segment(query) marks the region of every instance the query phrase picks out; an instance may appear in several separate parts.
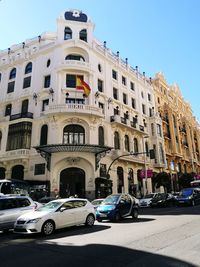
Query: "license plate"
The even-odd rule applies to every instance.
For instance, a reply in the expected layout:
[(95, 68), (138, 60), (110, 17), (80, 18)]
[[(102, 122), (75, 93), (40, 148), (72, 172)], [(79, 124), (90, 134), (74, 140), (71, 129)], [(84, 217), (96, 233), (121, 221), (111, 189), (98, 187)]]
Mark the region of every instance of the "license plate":
[(16, 229), (20, 229), (24, 226), (18, 225), (16, 225), (15, 227)]
[(107, 215), (105, 214), (100, 214), (100, 217), (107, 217)]

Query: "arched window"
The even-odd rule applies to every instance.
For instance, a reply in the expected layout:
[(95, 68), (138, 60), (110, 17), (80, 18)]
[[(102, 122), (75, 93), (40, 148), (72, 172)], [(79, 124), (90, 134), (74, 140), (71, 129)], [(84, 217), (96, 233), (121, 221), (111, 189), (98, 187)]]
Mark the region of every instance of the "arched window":
[(117, 188), (118, 186), (117, 190), (118, 188), (118, 193), (122, 193), (124, 185), (124, 172), (122, 167), (117, 167), (117, 170), (118, 184)]
[(116, 149), (120, 149), (120, 144), (119, 133), (115, 131), (114, 136), (114, 148)]
[(25, 180), (24, 179), (24, 166), (22, 165), (17, 165), (12, 168), (11, 179)]
[(11, 114), (12, 108), (12, 104), (8, 104), (5, 109), (5, 116), (10, 116)]
[(104, 128), (101, 126), (99, 126), (98, 133), (98, 140), (99, 138), (98, 143), (99, 145), (104, 146)]
[(65, 27), (64, 32), (64, 40), (67, 40), (72, 39), (72, 31), (69, 27)]
[(80, 31), (79, 36), (80, 40), (82, 40), (86, 42), (87, 42), (87, 31), (88, 30), (84, 29)]
[(10, 72), (9, 79), (13, 79), (16, 78), (16, 68), (13, 68)]
[(85, 144), (85, 131), (83, 127), (79, 125), (71, 124), (73, 125), (69, 125), (65, 126), (64, 130), (63, 131), (63, 143), (66, 144)]
[(41, 128), (40, 141), (40, 145), (47, 145), (48, 131), (48, 125), (44, 124)]
[(66, 56), (65, 59), (66, 60), (74, 60), (81, 61), (85, 61), (84, 57), (82, 55), (76, 54), (70, 54)]
[(32, 63), (30, 62), (26, 65), (25, 70), (25, 74), (31, 73), (32, 71)]
[(28, 108), (29, 100), (27, 99), (22, 101), (21, 112), (23, 114), (27, 114), (28, 110)]
[(47, 61), (47, 65), (45, 66), (49, 67), (51, 63), (51, 60), (49, 58)]
[(134, 153), (138, 153), (139, 152), (138, 147), (138, 142), (137, 138), (134, 138)]
[(0, 149), (1, 151), (2, 139), (2, 132), (0, 130)]
[(125, 150), (129, 152), (130, 150), (129, 137), (128, 135), (125, 135), (124, 143), (125, 145)]

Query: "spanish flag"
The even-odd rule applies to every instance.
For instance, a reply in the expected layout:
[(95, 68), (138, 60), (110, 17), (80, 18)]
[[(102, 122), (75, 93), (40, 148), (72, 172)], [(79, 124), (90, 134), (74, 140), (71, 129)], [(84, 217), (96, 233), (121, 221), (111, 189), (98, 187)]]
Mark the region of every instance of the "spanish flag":
[(83, 90), (86, 97), (88, 97), (91, 91), (91, 89), (87, 83), (78, 77), (76, 79), (76, 89), (79, 90)]

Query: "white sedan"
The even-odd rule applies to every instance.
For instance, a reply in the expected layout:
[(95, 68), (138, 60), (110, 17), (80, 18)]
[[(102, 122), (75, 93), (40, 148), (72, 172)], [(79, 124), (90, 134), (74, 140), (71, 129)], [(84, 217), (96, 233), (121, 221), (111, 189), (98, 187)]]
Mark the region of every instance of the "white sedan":
[(15, 223), (14, 228), (14, 232), (17, 233), (27, 234), (36, 233), (42, 233), (47, 236), (53, 233), (55, 229), (64, 228), (70, 226), (84, 224), (88, 226), (92, 226), (96, 219), (94, 206), (86, 199), (74, 198), (68, 198), (66, 199), (59, 199), (52, 201), (48, 203), (36, 210), (32, 212), (27, 213), (19, 217)]

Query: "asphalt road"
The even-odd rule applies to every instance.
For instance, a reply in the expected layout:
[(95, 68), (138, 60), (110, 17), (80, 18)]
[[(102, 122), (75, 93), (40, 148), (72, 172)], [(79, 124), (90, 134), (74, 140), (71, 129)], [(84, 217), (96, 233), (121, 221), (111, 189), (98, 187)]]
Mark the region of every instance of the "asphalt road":
[(52, 267), (67, 266), (72, 267), (76, 266), (87, 267), (93, 266), (102, 267), (125, 267), (136, 266), (140, 267), (147, 266), (157, 266), (161, 267), (170, 266), (184, 266), (200, 266), (200, 206), (194, 207), (183, 207), (156, 209), (144, 209), (140, 211), (139, 219), (135, 221), (131, 218), (127, 218), (118, 223), (113, 223), (105, 221), (101, 223), (96, 222), (92, 228), (87, 228), (84, 226), (73, 227), (58, 231), (50, 237), (46, 238), (39, 235), (29, 236), (23, 236), (15, 234), (11, 232), (7, 234), (0, 233), (0, 267), (25, 267)]

